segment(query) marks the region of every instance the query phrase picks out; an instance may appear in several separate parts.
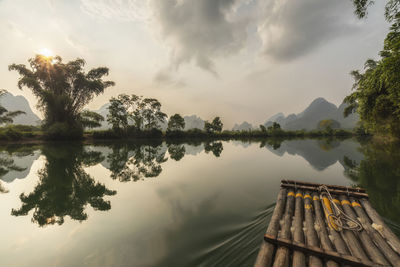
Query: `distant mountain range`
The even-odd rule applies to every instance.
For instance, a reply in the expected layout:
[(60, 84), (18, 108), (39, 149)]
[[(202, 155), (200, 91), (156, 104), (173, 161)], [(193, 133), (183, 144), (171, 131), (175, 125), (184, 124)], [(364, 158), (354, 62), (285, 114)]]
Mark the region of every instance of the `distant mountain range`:
[[(270, 117), (264, 124), (267, 128), (275, 122), (279, 123), (283, 129), (290, 130), (302, 130), (300, 129), (311, 130), (316, 129), (319, 122), (325, 119), (332, 119), (340, 123), (340, 128), (346, 129), (350, 129), (354, 128), (359, 120), (359, 117), (357, 113), (352, 114), (346, 118), (344, 118), (343, 114), (346, 104), (342, 103), (339, 107), (329, 102), (323, 98), (317, 98), (303, 111), (297, 114), (290, 114), (286, 116), (281, 112)], [(10, 111), (20, 110), (27, 113), (19, 116), (14, 119), (14, 124), (33, 125), (39, 125), (41, 120), (31, 109), (27, 100), (22, 96), (15, 96), (10, 93), (8, 93), (0, 97), (0, 104)], [(185, 124), (185, 130), (196, 128), (200, 129), (204, 129), (204, 120), (194, 114), (190, 116), (184, 116)], [(235, 124), (232, 130), (237, 131), (244, 131), (258, 128), (245, 121), (239, 124)], [(102, 115), (106, 120), (110, 103), (106, 103), (97, 110), (93, 110)], [(110, 126), (105, 119), (100, 129), (105, 129), (110, 128)], [(163, 130), (167, 129), (167, 122), (161, 124)]]
[[(282, 129), (289, 130), (312, 130), (317, 129), (318, 124), (321, 120), (330, 119), (337, 121), (342, 129), (353, 129), (359, 120), (358, 114), (354, 113), (345, 118), (343, 114), (347, 105), (343, 103), (338, 107), (332, 103), (329, 102), (323, 98), (317, 98), (303, 111), (297, 114), (290, 114), (287, 116), (280, 112), (270, 117), (263, 125), (268, 128), (270, 126), (275, 122), (279, 123)], [(232, 130), (235, 131), (247, 131), (253, 129), (258, 129), (260, 128), (245, 121), (239, 124), (235, 124)]]
[(0, 97), (0, 104), (4, 107), (9, 111), (16, 111), (18, 110), (23, 111), (27, 114), (23, 114), (18, 116), (14, 118), (14, 124), (31, 125), (39, 125), (41, 121), (39, 117), (34, 113), (30, 107), (28, 102), (25, 97), (21, 96), (22, 95), (15, 96), (10, 93), (7, 93)]
[(253, 128), (252, 124), (249, 123), (245, 121), (240, 124), (235, 124), (233, 128), (232, 127), (232, 131), (248, 131), (252, 129), (253, 129)]
[(292, 130), (302, 130), (300, 129), (311, 130), (316, 129), (318, 124), (321, 120), (330, 119), (335, 120), (340, 123), (340, 128), (346, 129), (350, 129), (354, 128), (359, 120), (358, 114), (354, 113), (345, 118), (343, 114), (344, 110), (347, 106), (344, 102), (338, 107), (323, 98), (316, 98), (305, 110), (298, 114), (291, 114), (286, 117), (281, 113), (276, 114), (268, 119), (264, 124), (267, 127), (271, 126), (275, 122), (279, 123), (283, 129)]

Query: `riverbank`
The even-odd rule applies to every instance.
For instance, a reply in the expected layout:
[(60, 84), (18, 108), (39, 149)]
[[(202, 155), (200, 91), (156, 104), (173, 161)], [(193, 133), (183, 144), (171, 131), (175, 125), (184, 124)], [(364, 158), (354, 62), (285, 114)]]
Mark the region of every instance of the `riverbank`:
[[(206, 140), (236, 140), (259, 139), (292, 139), (315, 138), (332, 138), (343, 139), (360, 136), (358, 133), (342, 129), (328, 130), (302, 131), (304, 130), (292, 131), (279, 130), (265, 131), (256, 130), (252, 131), (235, 131), (209, 132), (198, 129), (192, 129), (185, 131), (168, 131), (164, 132), (157, 129), (153, 129), (148, 131), (138, 131), (136, 130), (124, 132), (118, 132), (111, 130), (106, 130), (86, 131), (81, 139), (73, 139), (84, 143), (105, 140), (140, 140), (153, 139), (160, 140), (170, 140), (172, 141), (197, 139)], [(66, 141), (64, 140), (56, 140), (47, 138), (41, 129), (33, 126), (12, 125), (6, 127), (0, 128), (0, 143), (4, 144), (21, 143), (27, 144), (34, 143), (41, 143), (51, 141)]]

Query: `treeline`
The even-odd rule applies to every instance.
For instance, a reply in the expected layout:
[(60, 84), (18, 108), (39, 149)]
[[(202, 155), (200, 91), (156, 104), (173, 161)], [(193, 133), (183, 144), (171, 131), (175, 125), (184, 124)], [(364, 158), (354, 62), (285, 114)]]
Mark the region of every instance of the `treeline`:
[[(267, 128), (261, 124), (259, 129), (239, 132), (223, 130), (223, 123), (220, 117), (216, 117), (210, 121), (205, 121), (203, 129), (192, 129), (185, 131), (185, 119), (179, 114), (174, 114), (167, 120), (168, 116), (163, 112), (161, 103), (156, 98), (146, 98), (142, 96), (122, 94), (110, 99), (109, 111), (106, 118), (95, 112), (83, 109), (95, 96), (103, 93), (105, 89), (116, 84), (112, 81), (103, 80), (109, 71), (107, 67), (98, 67), (84, 72), (85, 60), (79, 59), (64, 63), (60, 56), (50, 57), (37, 55), (29, 60), (29, 66), (21, 64), (13, 64), (9, 66), (9, 70), (17, 71), (20, 76), (18, 83), (20, 90), (24, 87), (30, 88), (38, 100), (37, 108), (43, 112), (44, 118), (40, 130), (33, 126), (29, 132), (29, 127), (17, 126), (8, 126), (0, 130), (0, 139), (17, 140), (23, 138), (39, 138), (55, 140), (66, 139), (80, 139), (87, 137), (98, 139), (153, 138), (246, 138), (281, 137), (313, 137), (336, 136), (352, 136), (353, 132), (337, 129), (333, 129), (335, 125), (328, 121), (322, 124), (324, 126), (314, 131), (284, 131), (277, 122)], [(11, 123), (14, 117), (24, 113), (19, 111), (10, 112), (0, 106), (0, 123)], [(112, 129), (99, 131), (94, 129), (101, 126), (105, 120), (110, 125)], [(161, 129), (167, 123), (166, 131)]]

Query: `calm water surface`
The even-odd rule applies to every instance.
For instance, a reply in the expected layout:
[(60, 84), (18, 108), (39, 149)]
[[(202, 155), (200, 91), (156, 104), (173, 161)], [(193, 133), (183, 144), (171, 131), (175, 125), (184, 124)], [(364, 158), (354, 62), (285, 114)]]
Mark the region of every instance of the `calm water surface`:
[(332, 184), (347, 185), (359, 184), (368, 190), (372, 203), (396, 233), (400, 233), (400, 156), (397, 147), (373, 146), (367, 143), (361, 144), (352, 140), (337, 141), (327, 140), (305, 140), (277, 141), (267, 140), (263, 142), (202, 142), (186, 144), (148, 143), (110, 143), (84, 146), (72, 143), (34, 146), (9, 146), (0, 148), (0, 213), (1, 219), (0, 266), (251, 266), (255, 259), (262, 237), (271, 215), (281, 179), (290, 179)]

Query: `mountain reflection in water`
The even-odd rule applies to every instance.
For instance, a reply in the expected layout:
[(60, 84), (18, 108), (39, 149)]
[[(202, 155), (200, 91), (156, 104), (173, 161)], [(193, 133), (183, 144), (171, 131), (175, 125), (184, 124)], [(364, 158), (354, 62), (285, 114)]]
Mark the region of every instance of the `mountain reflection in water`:
[[(175, 265), (198, 265), (217, 266), (236, 265), (247, 266), (253, 263), (263, 233), (271, 215), (281, 179), (296, 179), (324, 183), (360, 185), (368, 190), (372, 204), (395, 232), (399, 235), (400, 215), (400, 153), (397, 145), (380, 145), (352, 140), (324, 140), (320, 139), (290, 140), (269, 139), (256, 141), (200, 141), (181, 143), (177, 141), (117, 142), (84, 145), (76, 143), (62, 143), (31, 146), (0, 146), (0, 197), (13, 196), (3, 215), (10, 222), (2, 227), (13, 228), (11, 217), (27, 228), (27, 217), (29, 224), (39, 229), (63, 229), (74, 222), (95, 221), (109, 242), (97, 243), (100, 258), (106, 251), (114, 256), (115, 266), (134, 265), (168, 266)], [(14, 185), (29, 182), (27, 177), (35, 182), (16, 194)], [(152, 257), (150, 251), (158, 250), (157, 254)], [(70, 265), (80, 263), (77, 257)], [(118, 221), (109, 226), (106, 221)], [(108, 233), (107, 227), (114, 229), (112, 233)], [(133, 261), (132, 250), (136, 253)], [(50, 225), (63, 225), (58, 228)]]

